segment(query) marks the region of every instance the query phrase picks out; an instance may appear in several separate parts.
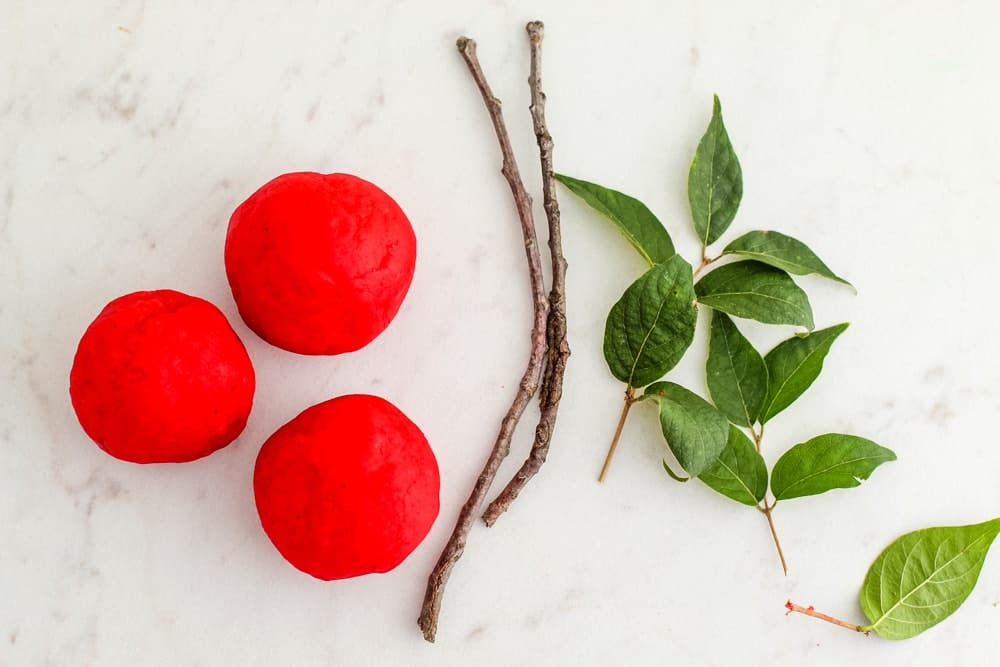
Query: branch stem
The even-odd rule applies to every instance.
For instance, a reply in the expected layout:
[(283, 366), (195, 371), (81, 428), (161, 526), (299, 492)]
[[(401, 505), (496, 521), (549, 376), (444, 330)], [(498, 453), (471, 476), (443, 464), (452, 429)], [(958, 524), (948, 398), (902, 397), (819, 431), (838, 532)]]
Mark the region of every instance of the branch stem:
[(758, 508), (766, 517), (773, 541), (775, 545), (784, 574), (787, 576), (788, 572), (788, 568), (781, 544), (774, 523), (772, 514), (776, 503), (770, 505), (766, 499), (763, 501), (763, 507)]
[(630, 385), (628, 385), (625, 392), (623, 408), (610, 446), (598, 478), (599, 483), (604, 481), (621, 437), (623, 429), (631, 407), (635, 400), (635, 389)]
[(789, 600), (785, 605), (787, 610), (786, 615), (796, 612), (860, 633), (867, 636), (871, 633), (871, 628), (860, 626), (817, 611), (812, 606), (804, 607), (796, 604)]
[(707, 255), (705, 248), (703, 248), (702, 253), (702, 259), (700, 263), (694, 272), (693, 277), (697, 278), (707, 266), (720, 259), (721, 255), (711, 258)]
[(529, 361), (519, 383), (517, 392), (502, 422), (491, 452), (468, 498), (460, 511), (455, 527), (429, 578), (418, 623), (426, 640), (434, 642), (444, 590), (452, 570), (463, 554), (469, 531), (480, 512), (486, 496), (502, 462), (509, 452), (511, 439), (515, 428), (538, 386), (546, 352), (546, 324), (548, 308), (530, 198), (520, 177), (503, 117), (500, 101), (493, 95), (483, 72), (476, 53), (476, 42), (461, 36), (456, 44), (480, 92), (496, 133), (502, 156), (501, 172), (509, 185), (521, 225), (529, 272), (531, 294), (534, 310)]
[(539, 394), (540, 414), (531, 450), (525, 462), (499, 495), (488, 507), (482, 517), (489, 527), (505, 512), (546, 460), (559, 409), (565, 372), (570, 350), (567, 339), (565, 278), (567, 265), (562, 249), (560, 214), (555, 188), (554, 170), (552, 156), (553, 142), (545, 121), (545, 95), (542, 90), (541, 69), (541, 45), (545, 28), (541, 21), (532, 21), (526, 26), (530, 47), (530, 64), (529, 85), (531, 96), (530, 110), (541, 164), (543, 203), (548, 225), (548, 235), (552, 272), (551, 289), (548, 296), (549, 309), (546, 327), (546, 340), (547, 356)]

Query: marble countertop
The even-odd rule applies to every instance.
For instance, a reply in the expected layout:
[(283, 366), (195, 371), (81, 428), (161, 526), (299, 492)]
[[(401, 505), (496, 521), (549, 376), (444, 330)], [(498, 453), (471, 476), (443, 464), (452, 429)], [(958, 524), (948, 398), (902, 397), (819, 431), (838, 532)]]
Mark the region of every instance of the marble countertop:
[[(982, 665), (996, 663), (1000, 607), (1000, 555), (989, 557), (975, 592), (956, 615), (914, 640), (890, 643), (782, 612), (787, 598), (862, 622), (856, 594), (869, 563), (895, 536), (919, 527), (977, 522), (1000, 514), (996, 428), (1000, 414), (997, 287), (1000, 89), (994, 84), (1000, 9), (995, 3), (621, 2), (191, 2), (4, 0), (0, 10), (0, 420), (0, 666), (109, 665)], [(674, 485), (660, 469), (662, 445), (651, 413), (631, 419), (607, 483), (595, 479), (620, 409), (621, 385), (609, 375), (600, 350), (606, 311), (644, 267), (615, 232), (562, 192), (572, 356), (560, 418), (547, 466), (495, 528), (476, 527), (449, 587), (436, 645), (425, 644), (415, 623), (426, 579), (491, 444), (527, 355), (530, 308), (521, 242), (488, 119), (453, 42), (461, 32), (477, 38), (482, 64), (505, 108), (526, 181), (538, 193), (538, 168), (527, 108), (525, 21), (546, 21), (545, 74), (557, 169), (627, 191), (650, 204), (690, 260), (699, 250), (689, 228), (684, 178), (717, 92), (745, 173), (745, 195), (733, 231), (773, 228), (804, 239), (860, 292), (806, 279), (820, 326), (851, 320), (817, 384), (768, 431), (767, 459), (817, 432), (863, 434), (899, 454), (860, 487), (788, 504), (777, 515), (791, 571), (782, 577), (763, 519), (702, 487)], [(346, 171), (376, 182), (397, 199), (413, 221), (420, 247), (416, 278), (397, 320), (362, 352), (333, 358), (299, 358), (266, 345), (239, 321), (222, 269), (223, 234), (232, 209), (269, 178), (293, 170)], [(437, 452), (442, 474), (441, 515), (425, 542), (393, 573), (327, 584), (305, 576), (284, 562), (259, 529), (249, 480), (259, 444), (278, 426), (315, 401), (358, 391), (389, 397), (422, 427)], [(108, 300), (126, 292), (163, 286), (195, 294), (219, 304), (247, 345), (257, 369), (258, 389), (248, 428), (233, 445), (187, 466), (138, 466), (111, 459), (88, 441), (76, 422), (66, 393), (69, 367), (80, 333)], [(704, 340), (700, 339), (671, 377), (703, 390)], [(525, 454), (532, 425), (523, 425), (502, 475), (509, 475)], [(753, 340), (774, 342), (775, 329), (747, 326)]]

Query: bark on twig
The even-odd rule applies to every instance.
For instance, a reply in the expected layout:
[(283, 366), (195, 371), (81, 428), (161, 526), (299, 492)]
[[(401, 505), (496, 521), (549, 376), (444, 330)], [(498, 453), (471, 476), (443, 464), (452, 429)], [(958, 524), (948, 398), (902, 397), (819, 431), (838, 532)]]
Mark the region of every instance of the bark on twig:
[(529, 271), (531, 292), (534, 309), (530, 357), (513, 401), (503, 420), (492, 450), (469, 497), (461, 509), (455, 528), (429, 578), (418, 623), (426, 640), (434, 642), (443, 594), (452, 570), (463, 554), (468, 534), (481, 510), (487, 494), (501, 463), (509, 452), (511, 437), (519, 419), (537, 389), (546, 352), (546, 323), (548, 307), (530, 197), (526, 191), (519, 173), (502, 113), (500, 101), (493, 95), (477, 58), (475, 41), (461, 36), (456, 44), (472, 75), (480, 92), (494, 127), (503, 158), (501, 172), (509, 185), (522, 229)]
[(529, 84), (531, 95), (531, 115), (540, 157), (544, 208), (547, 217), (552, 276), (546, 332), (547, 353), (545, 369), (539, 394), (540, 414), (532, 448), (525, 462), (496, 499), (489, 505), (483, 517), (486, 524), (491, 527), (500, 515), (504, 513), (546, 460), (558, 413), (566, 367), (570, 352), (567, 337), (565, 275), (567, 266), (562, 247), (560, 213), (556, 196), (552, 154), (553, 142), (545, 121), (545, 95), (542, 89), (541, 70), (541, 45), (545, 28), (541, 21), (533, 21), (526, 25), (530, 46), (530, 65)]

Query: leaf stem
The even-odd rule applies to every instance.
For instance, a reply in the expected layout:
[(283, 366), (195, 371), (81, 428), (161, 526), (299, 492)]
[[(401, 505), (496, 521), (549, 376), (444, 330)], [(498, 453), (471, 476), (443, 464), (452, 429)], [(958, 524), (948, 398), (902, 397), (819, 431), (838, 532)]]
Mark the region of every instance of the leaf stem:
[(786, 615), (796, 612), (822, 620), (827, 622), (868, 636), (872, 631), (870, 627), (863, 627), (856, 624), (850, 623), (826, 614), (816, 611), (813, 606), (803, 607), (788, 600), (785, 605), (787, 610)]
[(605, 478), (617, 447), (629, 412), (632, 405), (635, 401), (635, 388), (629, 385), (626, 388), (623, 407), (612, 441), (598, 478), (598, 482), (603, 482)]
[(784, 574), (787, 576), (788, 570), (786, 561), (781, 544), (778, 536), (776, 530), (772, 515), (773, 510), (776, 504), (768, 504), (766, 498), (763, 502), (763, 507), (757, 507), (766, 517), (773, 541), (775, 545)]

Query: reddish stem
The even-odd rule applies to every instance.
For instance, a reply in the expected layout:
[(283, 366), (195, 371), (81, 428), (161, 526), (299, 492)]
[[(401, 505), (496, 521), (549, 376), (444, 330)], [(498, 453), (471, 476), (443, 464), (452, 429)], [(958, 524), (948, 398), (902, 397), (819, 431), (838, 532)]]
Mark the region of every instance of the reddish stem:
[(826, 614), (816, 611), (813, 606), (803, 607), (788, 600), (785, 605), (787, 610), (786, 615), (796, 612), (819, 619), (824, 621), (868, 636), (871, 632), (871, 628), (862, 627), (856, 624), (850, 623)]
[(693, 274), (694, 278), (697, 278), (707, 266), (718, 260), (721, 257), (719, 256), (711, 258), (703, 251), (703, 256), (700, 264), (695, 270)]

